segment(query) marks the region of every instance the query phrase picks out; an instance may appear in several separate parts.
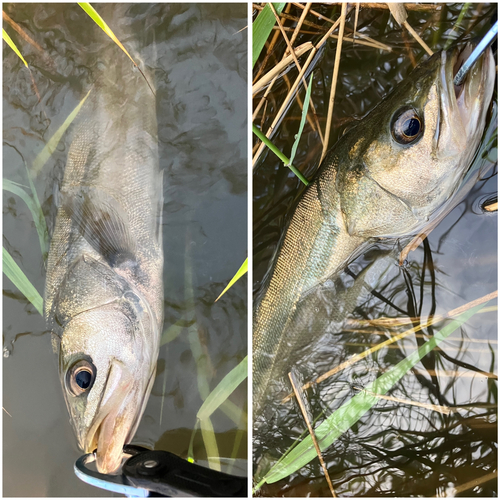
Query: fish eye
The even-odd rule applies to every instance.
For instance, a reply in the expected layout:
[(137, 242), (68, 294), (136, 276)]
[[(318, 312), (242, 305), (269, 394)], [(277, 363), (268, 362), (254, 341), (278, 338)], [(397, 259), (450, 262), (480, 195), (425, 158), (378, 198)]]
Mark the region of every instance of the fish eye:
[(424, 128), (423, 121), (413, 108), (404, 108), (397, 111), (394, 115), (391, 121), (391, 132), (394, 139), (397, 143), (404, 145), (412, 144), (418, 141), (422, 136)]
[(78, 396), (87, 392), (91, 389), (95, 379), (96, 369), (93, 364), (86, 360), (79, 360), (70, 368), (69, 368), (66, 374), (66, 384), (68, 389), (74, 396)]

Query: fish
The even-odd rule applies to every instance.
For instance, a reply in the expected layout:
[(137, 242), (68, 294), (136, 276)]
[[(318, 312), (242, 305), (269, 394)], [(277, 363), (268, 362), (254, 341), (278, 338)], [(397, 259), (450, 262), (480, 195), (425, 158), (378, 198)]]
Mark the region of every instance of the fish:
[(328, 280), (334, 280), (347, 265), (377, 242), (400, 241), (417, 234), (449, 207), (473, 159), (483, 133), (495, 82), (495, 65), (491, 50), (486, 51), (460, 86), (453, 85), (453, 77), (471, 52), (471, 43), (464, 47), (437, 52), (418, 66), (357, 124), (348, 130), (329, 151), (312, 180), (298, 198), (289, 218), (254, 303), (253, 326), (253, 394), (254, 424), (266, 422), (265, 409), (276, 397), (276, 381), (281, 379), (294, 367), (289, 355), (297, 343), (297, 336), (303, 344), (308, 342), (308, 332), (296, 333), (299, 305)]
[(70, 420), (81, 450), (88, 454), (95, 451), (97, 470), (103, 473), (112, 473), (120, 467), (123, 454), (123, 446), (131, 441), (139, 424), (154, 382), (163, 320), (163, 255), (162, 232), (163, 184), (159, 166), (156, 104), (151, 75), (142, 74), (121, 54), (103, 50), (108, 62), (95, 64), (93, 84), (77, 116), (61, 185), (57, 193), (57, 213), (48, 257), (44, 304), (44, 316), (58, 356), (59, 376)]

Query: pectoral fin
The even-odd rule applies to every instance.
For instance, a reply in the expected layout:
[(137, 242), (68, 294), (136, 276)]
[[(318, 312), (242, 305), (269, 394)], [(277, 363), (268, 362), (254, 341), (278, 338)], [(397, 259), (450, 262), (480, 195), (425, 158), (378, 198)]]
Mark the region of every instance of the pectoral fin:
[(131, 233), (127, 214), (115, 198), (102, 190), (91, 188), (82, 188), (75, 192), (61, 191), (61, 204), (68, 214), (75, 222), (81, 235), (88, 241), (90, 245), (104, 257), (109, 264), (113, 266), (122, 259), (132, 258), (135, 253), (136, 245)]

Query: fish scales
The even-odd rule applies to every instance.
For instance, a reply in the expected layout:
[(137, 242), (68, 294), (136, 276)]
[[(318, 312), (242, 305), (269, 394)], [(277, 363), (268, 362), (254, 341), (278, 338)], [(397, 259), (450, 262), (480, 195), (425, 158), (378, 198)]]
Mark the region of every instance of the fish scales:
[[(360, 238), (351, 238), (345, 230), (340, 210), (340, 198), (335, 195), (326, 201), (320, 196), (321, 186), (329, 180), (334, 181), (335, 172), (333, 168), (326, 170), (324, 178), (318, 178), (308, 186), (296, 208), (293, 218), (285, 232), (282, 244), (278, 251), (266, 292), (256, 309), (253, 332), (254, 366), (254, 402), (258, 405), (261, 401), (266, 383), (270, 378), (276, 362), (282, 363), (281, 343), (286, 341), (286, 334), (282, 335), (293, 320), (293, 314), (300, 298), (309, 290), (326, 279), (339, 269), (362, 242)], [(273, 356), (265, 355), (271, 345)]]
[[(267, 402), (277, 401), (275, 382), (283, 379), (293, 366), (293, 352), (310, 337), (312, 332), (302, 331), (297, 311), (301, 301), (328, 279), (337, 277), (346, 264), (379, 240), (395, 241), (416, 234), (449, 206), (473, 158), (483, 132), (495, 81), (494, 62), (491, 52), (487, 52), (460, 88), (453, 85), (456, 59), (471, 49), (468, 45), (461, 54), (458, 48), (440, 52), (422, 63), (359, 123), (342, 136), (326, 157), (309, 186), (305, 188), (292, 212), (255, 302), (253, 332), (253, 401), (255, 418), (262, 414)], [(329, 311), (333, 320), (338, 322), (345, 311)]]
[(59, 196), (59, 205), (48, 258), (44, 307), (47, 324), (53, 333), (59, 353), (59, 367), (63, 392), (78, 442), (83, 451), (91, 452), (97, 447), (97, 467), (102, 472), (113, 472), (120, 465), (123, 445), (131, 440), (138, 425), (154, 381), (163, 316), (162, 184), (158, 156), (155, 97), (144, 78), (128, 61), (120, 61), (100, 71), (77, 117)]

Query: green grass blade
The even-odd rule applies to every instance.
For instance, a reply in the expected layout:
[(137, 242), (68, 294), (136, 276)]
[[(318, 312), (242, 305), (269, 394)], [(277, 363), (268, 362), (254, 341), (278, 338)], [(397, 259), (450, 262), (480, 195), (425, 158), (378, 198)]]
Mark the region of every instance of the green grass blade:
[[(207, 356), (203, 351), (199, 338), (196, 323), (188, 328), (188, 339), (190, 343), (190, 348), (197, 367), (197, 384), (199, 393), (202, 400), (204, 401), (209, 397), (210, 389), (209, 381), (212, 377), (210, 372), (209, 365), (210, 361)], [(225, 399), (220, 406), (220, 410), (237, 425), (240, 420), (242, 410), (230, 400)]]
[[(209, 382), (212, 377), (208, 355), (203, 349), (198, 332), (198, 327), (195, 320), (187, 329), (187, 334), (193, 358), (196, 364), (197, 378), (197, 385), (200, 396), (203, 401), (207, 398), (210, 392)], [(220, 471), (220, 462), (217, 444), (213, 427), (210, 419), (205, 419), (201, 421), (197, 419), (200, 425), (202, 436), (210, 467)], [(194, 319), (196, 320), (196, 312), (194, 296), (193, 275), (193, 268), (190, 254), (188, 250), (185, 255), (185, 293), (184, 297), (188, 313), (193, 315)], [(189, 232), (186, 235), (186, 242), (189, 242)]]
[(247, 377), (248, 367), (248, 361), (247, 356), (224, 377), (215, 388), (207, 397), (198, 411), (197, 418), (201, 420), (208, 418), (218, 408)]
[(45, 260), (48, 251), (49, 241), (48, 236), (48, 232), (45, 219), (37, 196), (35, 199), (36, 193), (30, 179), (30, 183), (34, 195), (30, 196), (23, 187), (23, 186), (7, 179), (3, 179), (3, 189), (20, 197), (27, 205), (32, 215), (38, 235), (42, 254)]
[(4, 29), (3, 30), (3, 38), (4, 40), (18, 56), (22, 61), (28, 69), (28, 65), (22, 55), (13, 41)]
[(167, 327), (164, 331), (161, 338), (160, 347), (176, 339), (180, 334), (184, 330), (190, 326), (194, 322), (190, 322), (187, 325), (186, 322), (182, 317), (174, 323)]
[(209, 381), (211, 377), (209, 370), (209, 361), (201, 346), (196, 323), (188, 328), (188, 339), (190, 344), (190, 348), (197, 367), (197, 385), (200, 396), (203, 401), (207, 398), (210, 392)]
[(120, 48), (128, 57), (135, 66), (136, 64), (133, 59), (106, 23), (92, 6), (88, 3), (77, 3), (89, 16)]
[[(252, 29), (252, 67), (254, 66), (276, 21), (276, 19), (269, 5), (266, 5), (262, 11), (259, 14), (253, 24)], [(281, 13), (286, 4), (287, 3), (272, 3), (278, 15)]]
[(284, 165), (291, 169), (294, 173), (306, 186), (309, 184), (308, 180), (304, 177), (298, 169), (292, 165), (290, 161), (270, 140), (254, 125), (252, 125), (252, 130), (255, 135), (275, 154), (280, 158)]
[(37, 193), (36, 189), (34, 185), (30, 171), (25, 161), (25, 165), (29, 184), (31, 191), (32, 197), (35, 204), (38, 216), (38, 223), (34, 217), (35, 224), (38, 231), (38, 225), (43, 233), (44, 237), (44, 245), (45, 249), (41, 249), (45, 259), (48, 252), (49, 242), (48, 231), (45, 219)]
[(35, 288), (5, 248), (3, 248), (3, 272), (10, 280), (25, 296), (43, 317), (43, 299)]
[[(322, 450), (327, 449), (335, 440), (352, 426), (380, 400), (369, 392), (384, 395), (427, 354), (471, 317), (483, 308), (486, 304), (480, 304), (456, 317), (440, 330), (435, 330), (434, 337), (428, 341), (417, 350), (366, 387), (366, 391), (362, 391), (344, 404), (315, 429), (316, 437)], [(311, 437), (307, 437), (287, 455), (283, 456), (270, 470), (259, 483), (257, 489), (264, 483), (273, 483), (287, 477), (304, 466), (317, 457)]]
[[(245, 430), (241, 428), (239, 428), (236, 433), (235, 439), (231, 456), (232, 461), (226, 472), (229, 474), (232, 474), (233, 467), (236, 462), (237, 457), (239, 448), (240, 448), (243, 438), (245, 434)], [(243, 423), (246, 427), (246, 419)]]
[(168, 369), (166, 364), (164, 365), (163, 382), (161, 396), (160, 417), (159, 424), (161, 428), (163, 413), (165, 396), (166, 394), (166, 386)]
[(92, 88), (69, 115), (61, 126), (50, 139), (41, 152), (37, 156), (33, 164), (33, 172), (35, 176), (37, 175), (53, 153), (66, 130), (76, 117), (81, 108), (92, 90)]
[(186, 460), (191, 463), (195, 463), (194, 456), (194, 440), (199, 422), (198, 420), (197, 420), (191, 434), (190, 442), (188, 448), (187, 456)]
[(185, 255), (185, 278), (184, 282), (185, 290), (184, 295), (186, 312), (194, 318), (194, 320), (187, 329), (187, 336), (193, 358), (196, 364), (197, 374), (197, 385), (200, 396), (203, 401), (206, 399), (210, 392), (209, 382), (212, 378), (212, 374), (210, 368), (211, 364), (207, 354), (204, 350), (199, 338), (198, 327), (196, 320), (196, 312), (194, 296), (193, 275), (192, 262), (190, 254), (188, 250)]
[(458, 18), (453, 27), (451, 31), (447, 36), (449, 37), (443, 49), (446, 50), (457, 40), (453, 38), (452, 34), (459, 38), (459, 28), (467, 11), (472, 3), (464, 3)]
[(88, 3), (78, 3), (79, 5), (99, 27), (107, 34), (109, 38), (115, 42), (118, 46), (127, 56), (134, 65), (140, 72), (146, 81), (153, 95), (155, 95), (153, 88), (143, 72), (131, 56), (106, 23), (92, 6)]
[(296, 135), (294, 143), (292, 147), (290, 159), (288, 164), (292, 164), (294, 159), (303, 130), (306, 121), (310, 98), (312, 87), (313, 73), (311, 75), (305, 98), (298, 134)]
[(221, 466), (216, 438), (214, 429), (210, 419), (206, 418), (200, 422), (201, 431), (204, 444), (207, 453), (208, 463), (210, 468), (221, 472)]
[(220, 407), (220, 410), (231, 420), (238, 426), (242, 418), (246, 420), (247, 418), (246, 412), (243, 411), (241, 407), (229, 400), (225, 400)]
[(244, 262), (226, 287), (222, 292), (217, 298), (215, 301), (216, 303), (222, 296), (227, 290), (233, 286), (233, 284), (245, 274), (247, 273), (248, 267), (248, 257)]

